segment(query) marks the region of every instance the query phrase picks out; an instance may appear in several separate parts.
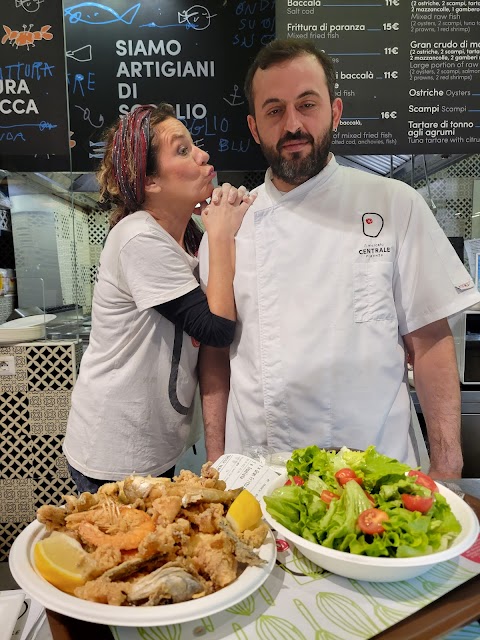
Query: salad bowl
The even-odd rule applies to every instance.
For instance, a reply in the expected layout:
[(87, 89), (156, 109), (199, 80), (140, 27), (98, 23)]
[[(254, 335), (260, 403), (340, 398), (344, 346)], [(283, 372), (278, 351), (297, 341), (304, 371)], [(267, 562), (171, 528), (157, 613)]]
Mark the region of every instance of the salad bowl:
[[(473, 510), (456, 494), (439, 483), (438, 485), (439, 493), (445, 497), (453, 513), (462, 527), (461, 533), (455, 538), (448, 549), (434, 553), (420, 556), (405, 558), (392, 558), (358, 555), (325, 547), (319, 544), (309, 541), (294, 533), (278, 522), (268, 513), (264, 501), (262, 505), (263, 515), (268, 524), (299, 550), (305, 557), (329, 572), (352, 579), (374, 582), (392, 582), (411, 579), (424, 573), (437, 564), (457, 557), (471, 547), (475, 542), (479, 533), (479, 522)], [(288, 474), (284, 473), (269, 484), (264, 494), (269, 495), (276, 489), (283, 486), (287, 480)]]

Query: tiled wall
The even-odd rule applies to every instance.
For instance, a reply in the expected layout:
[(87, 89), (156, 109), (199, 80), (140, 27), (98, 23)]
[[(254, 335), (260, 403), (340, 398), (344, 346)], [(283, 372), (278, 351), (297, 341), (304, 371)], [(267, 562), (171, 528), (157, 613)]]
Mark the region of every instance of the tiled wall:
[(99, 211), (92, 211), (88, 212), (78, 209), (73, 210), (67, 206), (55, 206), (55, 221), (63, 300), (63, 304), (77, 303), (88, 314), (91, 310), (91, 304), (96, 273), (108, 225), (107, 214)]
[[(438, 222), (447, 236), (459, 236), (469, 240), (472, 236), (473, 188), (474, 180), (480, 178), (480, 155), (473, 155), (436, 173), (429, 177), (431, 197), (437, 208), (435, 214)], [(429, 195), (427, 183), (423, 180), (416, 185), (416, 189), (420, 192), (429, 204)]]
[[(13, 242), (11, 236), (11, 220), (9, 210), (0, 207), (0, 268), (12, 268), (14, 264), (13, 251)], [(6, 321), (15, 307), (15, 303), (16, 299), (15, 295), (2, 295), (0, 290), (0, 324)]]
[(36, 518), (36, 509), (43, 504), (60, 504), (62, 494), (75, 492), (67, 470), (66, 461), (61, 451), (70, 405), (71, 392), (76, 379), (81, 353), (81, 344), (72, 341), (50, 342), (39, 342), (0, 346), (0, 357), (14, 356), (16, 371), (14, 376), (0, 376), (0, 562), (7, 558), (11, 544), (20, 531)]

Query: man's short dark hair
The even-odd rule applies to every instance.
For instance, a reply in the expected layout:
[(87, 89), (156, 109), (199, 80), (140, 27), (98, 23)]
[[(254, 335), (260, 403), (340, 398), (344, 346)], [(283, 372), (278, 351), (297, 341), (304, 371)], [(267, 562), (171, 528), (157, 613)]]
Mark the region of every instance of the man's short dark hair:
[(335, 89), (336, 77), (333, 63), (329, 56), (316, 48), (314, 44), (307, 40), (285, 40), (277, 39), (272, 41), (259, 51), (247, 72), (244, 87), (244, 91), (248, 101), (250, 115), (255, 115), (253, 89), (253, 77), (258, 69), (264, 70), (273, 65), (300, 57), (304, 55), (312, 55), (316, 58), (323, 69), (326, 77), (327, 85), (331, 104), (335, 98)]

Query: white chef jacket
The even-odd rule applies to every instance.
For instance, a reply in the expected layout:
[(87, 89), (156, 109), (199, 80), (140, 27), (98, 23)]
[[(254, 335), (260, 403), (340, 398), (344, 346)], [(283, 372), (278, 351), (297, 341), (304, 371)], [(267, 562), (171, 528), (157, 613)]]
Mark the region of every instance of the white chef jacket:
[[(227, 412), (225, 452), (241, 452), (251, 445), (262, 445), (273, 451), (288, 451), (314, 444), (327, 448), (343, 446), (362, 449), (374, 443), (380, 452), (411, 464), (417, 464), (409, 436), (410, 406), (403, 335), (469, 307), (480, 300), (474, 284), (422, 197), (413, 189), (402, 182), (339, 166), (332, 155), (327, 167), (316, 176), (284, 195), (273, 186), (269, 170), (256, 200), (247, 213), (236, 238), (236, 270), (234, 286), (238, 317), (235, 339), (230, 350), (231, 378)], [(200, 280), (204, 287), (208, 278), (208, 246), (205, 239), (200, 250)]]
[(90, 343), (82, 359), (79, 377), (74, 387), (64, 446), (65, 456), (72, 466), (85, 475), (104, 480), (118, 480), (132, 473), (157, 475), (172, 467), (183, 452), (193, 442), (191, 428), (194, 409), (193, 403), (197, 380), (196, 368), (199, 344), (152, 307), (180, 297), (199, 286), (195, 273), (199, 261), (190, 255), (144, 210), (125, 217), (110, 232), (101, 255), (97, 282), (94, 289)]

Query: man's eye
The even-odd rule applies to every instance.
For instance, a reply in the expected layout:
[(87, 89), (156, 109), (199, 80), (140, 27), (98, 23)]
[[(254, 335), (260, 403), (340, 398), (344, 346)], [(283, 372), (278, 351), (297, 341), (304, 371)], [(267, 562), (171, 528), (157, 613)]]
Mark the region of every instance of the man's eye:
[(280, 109), (279, 108), (275, 108), (271, 110), (266, 114), (269, 116), (273, 116), (277, 115), (280, 111)]
[(187, 155), (188, 153), (188, 148), (184, 146), (180, 146), (178, 152), (180, 155)]

